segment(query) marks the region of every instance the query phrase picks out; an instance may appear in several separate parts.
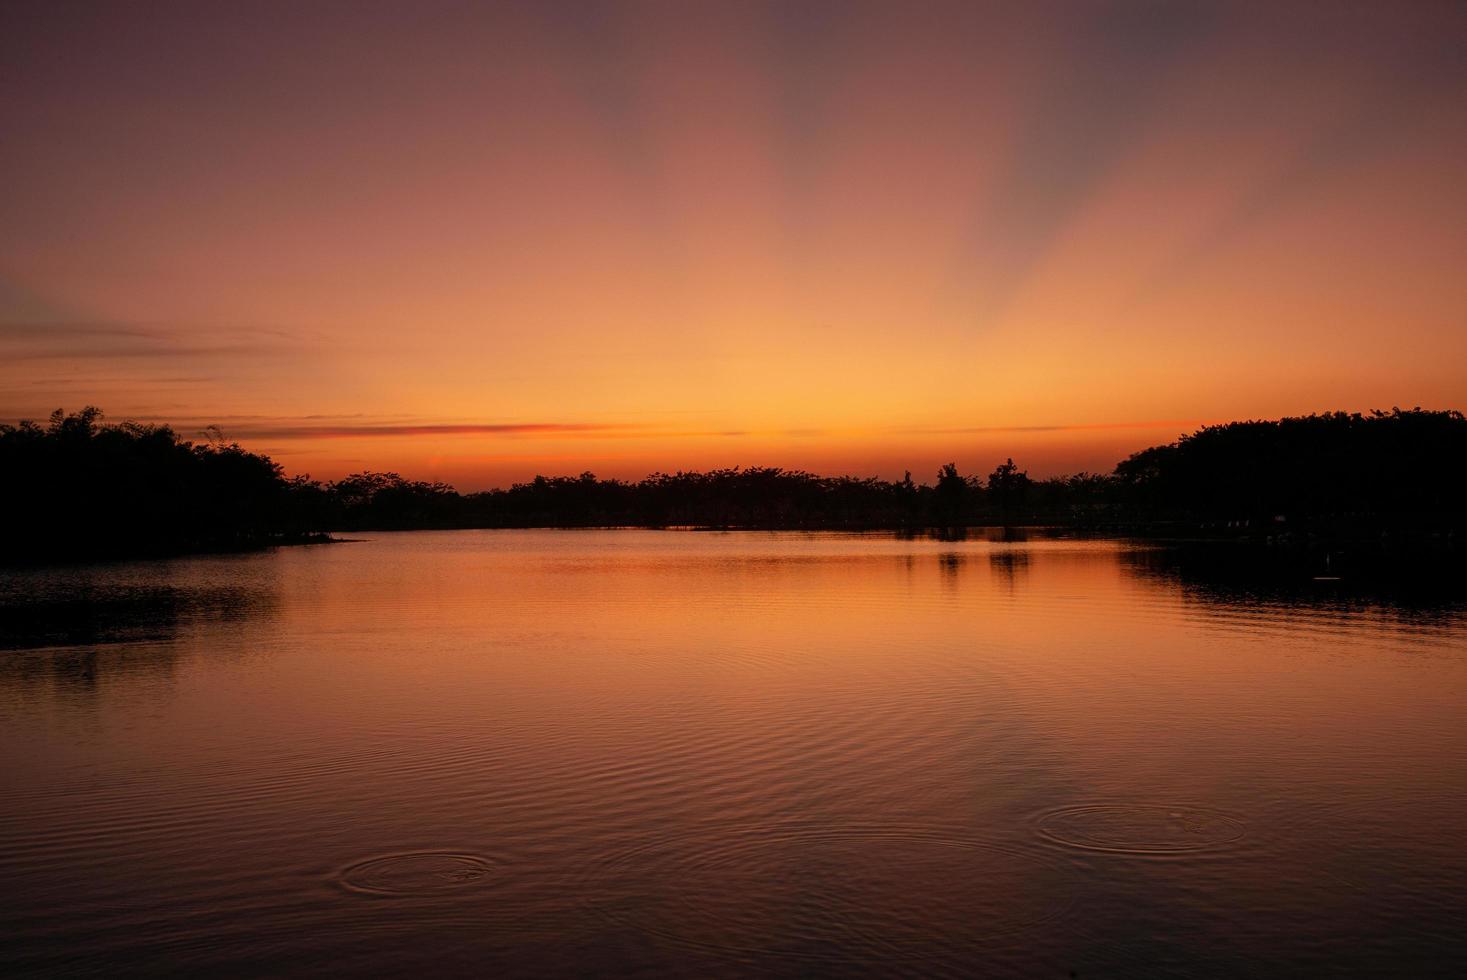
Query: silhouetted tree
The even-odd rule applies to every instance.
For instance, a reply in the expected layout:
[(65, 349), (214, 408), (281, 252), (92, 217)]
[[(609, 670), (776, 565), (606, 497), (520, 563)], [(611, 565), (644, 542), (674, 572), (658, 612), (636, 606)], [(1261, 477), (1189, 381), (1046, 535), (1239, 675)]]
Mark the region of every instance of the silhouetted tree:
[(1138, 452), (1117, 465), (1116, 472), (1135, 507), (1149, 514), (1187, 520), (1250, 526), (1324, 520), (1366, 522), (1387, 519), (1394, 525), (1453, 524), (1467, 507), (1467, 421), (1460, 412), (1393, 409), (1364, 415), (1341, 413), (1207, 426), (1175, 442)]
[(1007, 523), (1013, 519), (1027, 501), (1032, 483), (1026, 472), (1019, 470), (1012, 458), (1008, 458), (1004, 463), (997, 466), (988, 479), (987, 484), (988, 499)]
[(1301, 528), (1452, 534), (1467, 525), (1467, 421), (1460, 413), (1394, 409), (1365, 415), (1340, 413), (1212, 426), (1128, 457), (1110, 477), (1086, 473), (1034, 481), (1009, 458), (984, 481), (960, 475), (953, 462), (940, 468), (935, 484), (843, 477), (764, 467), (652, 474), (636, 483), (579, 476), (540, 476), (512, 487), (464, 495), (444, 483), (409, 480), (396, 473), (362, 472), (325, 484), (302, 477), (287, 479), (272, 459), (243, 449), (212, 426), (199, 446), (179, 438), (167, 425), (104, 424), (102, 412), (91, 406), (71, 415), (58, 410), (45, 424), (0, 425), (0, 560), (148, 554), (249, 547), (301, 539), (320, 531), (423, 528), (635, 525), (749, 528), (960, 528), (978, 523), (1048, 523), (1141, 529), (1171, 522), (1229, 533)]
[(0, 508), (0, 560), (170, 553), (197, 550), (250, 547), (282, 540), (305, 531), (292, 516), (292, 486), (272, 460), (220, 439), (197, 446), (179, 438), (169, 427), (136, 424), (103, 425), (101, 411), (91, 405), (76, 413), (54, 412), (44, 429), (30, 421), (0, 427)]
[(966, 480), (959, 474), (955, 463), (947, 463), (940, 468), (934, 493), (936, 522), (940, 525), (955, 526), (965, 522), (969, 486)]

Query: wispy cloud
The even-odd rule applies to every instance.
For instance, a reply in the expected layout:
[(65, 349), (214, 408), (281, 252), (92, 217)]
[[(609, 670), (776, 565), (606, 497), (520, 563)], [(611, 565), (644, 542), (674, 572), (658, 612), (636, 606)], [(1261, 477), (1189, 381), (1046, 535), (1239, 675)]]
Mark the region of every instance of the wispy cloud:
[(479, 435), (512, 437), (541, 436), (551, 437), (580, 435), (611, 436), (650, 431), (649, 426), (623, 423), (529, 422), (525, 423), (375, 423), (315, 425), (311, 424), (248, 423), (223, 425), (226, 435), (235, 438), (297, 440), (326, 439)]
[(7, 362), (142, 360), (174, 361), (183, 359), (287, 356), (308, 346), (299, 336), (273, 327), (149, 324), (100, 321), (96, 322), (20, 322), (0, 323), (0, 354)]
[(1013, 426), (922, 427), (907, 427), (891, 430), (897, 434), (914, 435), (969, 435), (986, 434), (1071, 432), (1186, 427), (1206, 424), (1206, 419), (1168, 419), (1143, 421), (1103, 423), (1079, 423)]
[[(292, 440), (456, 436), (482, 436), (516, 438), (658, 439), (679, 438), (833, 438), (871, 435), (870, 429), (811, 428), (751, 429), (707, 429), (624, 422), (450, 422), (370, 419), (359, 416), (302, 416), (294, 418), (232, 417), (222, 416), (190, 423), (195, 428), (218, 423), (230, 438)], [(1186, 428), (1207, 423), (1207, 419), (1164, 419), (1138, 421), (995, 426), (911, 426), (886, 429), (889, 434), (908, 436), (959, 436), (1014, 433), (1051, 433)], [(164, 421), (148, 417), (142, 421)]]

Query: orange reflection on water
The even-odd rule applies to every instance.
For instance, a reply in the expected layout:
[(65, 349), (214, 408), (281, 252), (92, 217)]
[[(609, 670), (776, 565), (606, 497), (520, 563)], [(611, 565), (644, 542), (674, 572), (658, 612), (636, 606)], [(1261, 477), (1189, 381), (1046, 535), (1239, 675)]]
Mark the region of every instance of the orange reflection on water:
[[(980, 964), (1018, 973), (1202, 961), (1225, 973), (1265, 955), (1328, 971), (1341, 947), (1371, 966), (1451, 956), (1466, 869), (1459, 847), (1467, 641), (1460, 604), (1396, 605), (1311, 585), (1249, 591), (1117, 542), (906, 539), (880, 535), (552, 531), (380, 534), (349, 544), (88, 570), (81, 579), (121, 633), (110, 642), (10, 651), (0, 678), (0, 761), (17, 790), (0, 804), (0, 867), (25, 887), (0, 903), (10, 968), (114, 962), (220, 968), (322, 957), (339, 964), (447, 970), (459, 962), (574, 972), (610, 962), (610, 972), (782, 972), (848, 966), (970, 972)], [(35, 609), (78, 579), (37, 573), (12, 585)], [(125, 597), (145, 593), (167, 621), (141, 640)]]

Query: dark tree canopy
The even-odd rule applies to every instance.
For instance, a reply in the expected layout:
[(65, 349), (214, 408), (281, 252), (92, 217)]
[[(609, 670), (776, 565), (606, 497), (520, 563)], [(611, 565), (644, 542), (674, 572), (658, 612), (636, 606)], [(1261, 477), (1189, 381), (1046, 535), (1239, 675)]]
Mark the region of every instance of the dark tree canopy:
[(170, 427), (134, 424), (102, 425), (102, 412), (92, 406), (74, 414), (54, 413), (45, 427), (30, 422), (0, 427), (0, 501), (5, 517), (0, 533), (0, 548), (7, 557), (144, 554), (258, 546), (300, 530), (292, 520), (289, 482), (274, 461), (218, 439), (199, 446), (179, 438)]
[(1401, 411), (1322, 415), (1212, 426), (1129, 457), (1109, 476), (1086, 473), (1034, 481), (1009, 458), (982, 480), (946, 463), (933, 484), (823, 475), (761, 467), (653, 474), (637, 482), (598, 479), (592, 474), (536, 478), (507, 488), (463, 495), (447, 484), (409, 480), (396, 473), (361, 472), (331, 483), (285, 477), (277, 463), (230, 442), (216, 429), (199, 445), (183, 439), (167, 426), (102, 423), (102, 412), (90, 407), (74, 414), (54, 413), (47, 424), (0, 425), (0, 560), (163, 554), (252, 547), (305, 539), (324, 531), (475, 527), (691, 526), (737, 528), (949, 528), (986, 524), (1051, 524), (1144, 532), (1148, 527), (1336, 529), (1458, 531), (1467, 519), (1467, 421), (1459, 412)]
[(1206, 427), (1171, 444), (1143, 450), (1117, 465), (1116, 474), (1138, 506), (1153, 514), (1193, 520), (1261, 520), (1317, 518), (1391, 519), (1392, 523), (1449, 521), (1462, 515), (1467, 497), (1467, 420), (1457, 411), (1394, 410), (1361, 415), (1340, 412), (1270, 421), (1246, 421)]
[(1003, 513), (1008, 514), (1019, 512), (1027, 501), (1032, 482), (1025, 471), (1019, 470), (1012, 458), (1008, 458), (1004, 463), (995, 468), (989, 478), (987, 488), (991, 502)]

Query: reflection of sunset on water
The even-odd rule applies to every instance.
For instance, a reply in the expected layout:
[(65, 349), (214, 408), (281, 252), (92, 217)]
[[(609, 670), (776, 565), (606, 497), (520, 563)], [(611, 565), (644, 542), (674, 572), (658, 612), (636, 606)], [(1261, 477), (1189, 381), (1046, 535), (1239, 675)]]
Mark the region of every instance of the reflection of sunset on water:
[(1367, 974), (1438, 963), (1460, 951), (1463, 703), (1467, 625), (1461, 600), (1393, 601), (1305, 581), (1269, 594), (1236, 592), (1155, 551), (1107, 541), (900, 538), (892, 535), (615, 531), (379, 532), (354, 543), (182, 560), (93, 566), (72, 577), (34, 570), (12, 577), (32, 608), (132, 609), (130, 629), (80, 646), (32, 645), (5, 651), (0, 667), (0, 764), (12, 789), (0, 801), (0, 865), (14, 886), (0, 901), (0, 969), (49, 973), (61, 967), (152, 970), (183, 961), (205, 973), (249, 961), (274, 976), (314, 957), (338, 972), (396, 972), (415, 964), (452, 972), (456, 960), (516, 973), (792, 973), (834, 967), (914, 973), (1099, 974), (1178, 959), (1222, 977), (1279, 957), (1324, 974), (1348, 960)]

